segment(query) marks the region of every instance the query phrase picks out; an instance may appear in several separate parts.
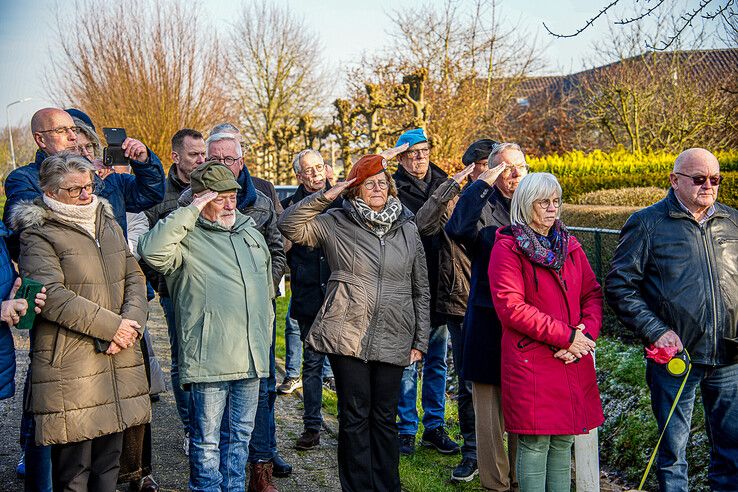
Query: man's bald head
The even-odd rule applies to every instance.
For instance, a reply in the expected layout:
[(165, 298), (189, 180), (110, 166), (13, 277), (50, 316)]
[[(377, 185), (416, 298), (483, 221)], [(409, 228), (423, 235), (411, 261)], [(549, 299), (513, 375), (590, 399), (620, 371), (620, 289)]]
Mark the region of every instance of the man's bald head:
[[(53, 155), (66, 150), (72, 151), (77, 153), (76, 133), (69, 128), (75, 127), (74, 121), (70, 115), (64, 111), (58, 108), (45, 108), (36, 112), (31, 119), (31, 128), (34, 139), (38, 147), (48, 155)], [(68, 130), (58, 132), (52, 130), (64, 129)]]
[(691, 148), (684, 151), (676, 158), (673, 169), (673, 173), (680, 172), (684, 172), (685, 168), (697, 166), (701, 167), (704, 165), (711, 167), (715, 166), (719, 169), (719, 164), (717, 158), (709, 151), (703, 148)]
[(703, 217), (705, 212), (716, 202), (719, 184), (712, 185), (710, 179), (719, 176), (720, 171), (718, 159), (710, 152), (702, 148), (691, 148), (681, 153), (675, 161), (673, 171), (670, 175), (671, 186), (680, 202), (690, 210), (696, 218)]

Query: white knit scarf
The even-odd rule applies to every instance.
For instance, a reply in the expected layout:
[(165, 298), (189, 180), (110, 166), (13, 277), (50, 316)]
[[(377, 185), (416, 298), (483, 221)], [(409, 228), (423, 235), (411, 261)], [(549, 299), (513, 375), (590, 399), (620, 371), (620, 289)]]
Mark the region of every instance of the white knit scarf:
[(97, 209), (100, 204), (97, 195), (92, 195), (92, 202), (86, 205), (69, 205), (56, 200), (44, 194), (43, 197), (44, 203), (61, 218), (67, 221), (78, 225), (87, 231), (93, 237), (95, 237), (96, 229), (96, 215)]

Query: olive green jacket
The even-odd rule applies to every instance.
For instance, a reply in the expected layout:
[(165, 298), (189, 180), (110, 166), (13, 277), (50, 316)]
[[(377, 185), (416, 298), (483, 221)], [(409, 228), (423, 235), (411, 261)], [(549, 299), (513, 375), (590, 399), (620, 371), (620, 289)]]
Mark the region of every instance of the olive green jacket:
[(253, 220), (237, 211), (235, 225), (229, 230), (200, 217), (196, 206), (191, 205), (178, 209), (160, 221), (140, 239), (138, 249), (141, 256), (153, 269), (164, 275), (174, 306), (179, 349), (179, 372), (180, 384), (224, 381), (269, 376), (269, 351), (271, 343), (274, 317), (272, 305), (274, 290), (271, 274), (271, 256), (263, 236), (255, 229)]
[(101, 198), (97, 213), (95, 238), (78, 225), (66, 221), (49, 209), (40, 198), (33, 202), (20, 202), (12, 213), (13, 229), (21, 231), (19, 265), (21, 274), (44, 284), (47, 290), (46, 304), (33, 327), (33, 351), (31, 365), (31, 406), (36, 424), (35, 443), (42, 445), (78, 442), (122, 431), (127, 428), (149, 422), (151, 415), (148, 384), (139, 343), (112, 356), (95, 350), (95, 339), (111, 341), (123, 318), (134, 320), (144, 327), (147, 317), (147, 302), (144, 276), (128, 248), (127, 242), (108, 202)]

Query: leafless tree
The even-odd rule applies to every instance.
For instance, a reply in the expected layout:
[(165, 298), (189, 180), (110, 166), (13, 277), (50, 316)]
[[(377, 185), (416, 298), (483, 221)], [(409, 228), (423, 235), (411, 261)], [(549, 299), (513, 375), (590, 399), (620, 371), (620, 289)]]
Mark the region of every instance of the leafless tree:
[(78, 0), (66, 15), (59, 11), (56, 49), (49, 49), (50, 62), (54, 70), (46, 77), (46, 85), (60, 105), (79, 107), (89, 114), (97, 126), (124, 126), (130, 135), (141, 139), (166, 161), (170, 149), (169, 140), (178, 129), (188, 127), (205, 130), (211, 123), (226, 118), (221, 55), (216, 37), (209, 32), (197, 5), (187, 5), (171, 0), (148, 2), (137, 0), (115, 3), (98, 0)]
[(297, 144), (299, 120), (307, 115), (315, 115), (325, 102), (326, 78), (321, 68), (321, 48), (318, 35), (305, 21), (298, 18), (286, 8), (262, 0), (244, 5), (228, 43), (228, 58), (229, 62), (228, 79), (233, 85), (231, 98), (238, 113), (247, 140), (256, 152), (261, 173), (269, 177), (281, 175), (282, 179), (291, 175), (289, 168), (291, 146)]

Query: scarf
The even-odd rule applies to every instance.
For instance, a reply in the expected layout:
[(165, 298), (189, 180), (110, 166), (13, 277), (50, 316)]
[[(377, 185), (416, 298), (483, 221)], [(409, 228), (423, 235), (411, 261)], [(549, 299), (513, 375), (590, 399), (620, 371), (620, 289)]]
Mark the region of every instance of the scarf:
[(44, 194), (42, 199), (46, 205), (62, 219), (69, 222), (80, 226), (94, 238), (96, 233), (96, 215), (97, 209), (100, 204), (97, 195), (92, 195), (92, 202), (86, 205), (69, 205), (56, 200)]
[(364, 201), (359, 198), (352, 199), (351, 202), (364, 224), (375, 234), (379, 237), (381, 237), (388, 232), (392, 225), (399, 217), (402, 211), (402, 204), (396, 197), (388, 196), (388, 199), (383, 209), (378, 212), (370, 208)]
[(527, 224), (515, 224), (511, 225), (512, 232), (516, 242), (521, 251), (528, 257), (531, 262), (559, 271), (563, 267), (567, 254), (569, 238), (569, 232), (560, 220), (557, 218), (548, 236), (543, 236), (537, 233)]

